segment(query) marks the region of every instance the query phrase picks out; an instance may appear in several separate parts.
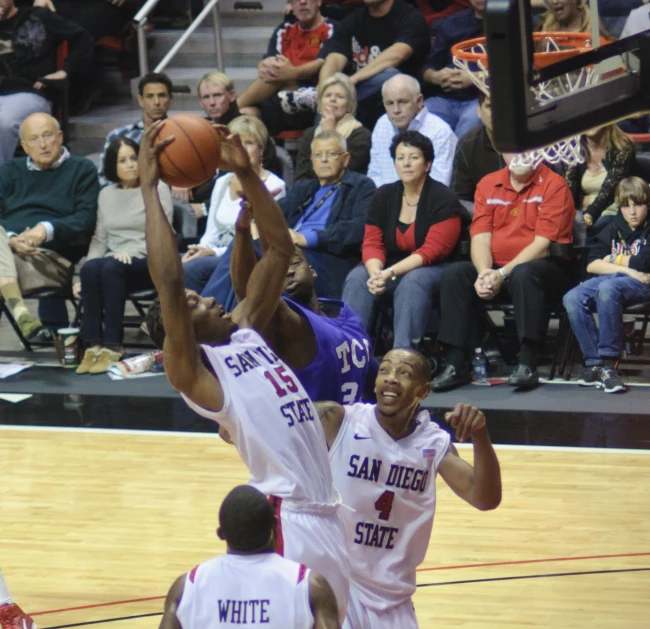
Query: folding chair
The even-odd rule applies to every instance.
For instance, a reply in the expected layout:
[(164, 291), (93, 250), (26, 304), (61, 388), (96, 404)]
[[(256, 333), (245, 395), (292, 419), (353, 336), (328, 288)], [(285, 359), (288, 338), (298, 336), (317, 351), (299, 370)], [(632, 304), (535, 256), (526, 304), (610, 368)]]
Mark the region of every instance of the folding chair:
[[(72, 292), (72, 285), (62, 287), (55, 287), (36, 289), (23, 294), (23, 299), (60, 298), (69, 301), (73, 304), (75, 313), (72, 325), (76, 327), (79, 323), (81, 302), (75, 298)], [(0, 317), (4, 314), (18, 337), (25, 350), (32, 352), (35, 346), (49, 346), (51, 343), (28, 340), (22, 333), (13, 315), (7, 305), (4, 299), (0, 296)]]

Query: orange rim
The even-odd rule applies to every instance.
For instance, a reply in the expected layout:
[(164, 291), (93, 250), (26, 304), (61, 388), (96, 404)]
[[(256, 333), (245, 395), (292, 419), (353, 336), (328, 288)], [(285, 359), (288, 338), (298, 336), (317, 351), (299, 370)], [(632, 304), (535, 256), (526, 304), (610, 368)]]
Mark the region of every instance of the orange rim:
[[(534, 41), (542, 41), (550, 38), (560, 46), (572, 46), (573, 48), (566, 50), (533, 53), (533, 62), (536, 67), (543, 68), (553, 64), (583, 53), (591, 48), (591, 35), (586, 33), (566, 32), (538, 32), (533, 34)], [(487, 37), (480, 37), (460, 42), (451, 47), (453, 57), (472, 63), (481, 62), (487, 69), (488, 65), (487, 53), (473, 52), (472, 47), (479, 45), (484, 45)], [(611, 42), (601, 37), (601, 46)]]

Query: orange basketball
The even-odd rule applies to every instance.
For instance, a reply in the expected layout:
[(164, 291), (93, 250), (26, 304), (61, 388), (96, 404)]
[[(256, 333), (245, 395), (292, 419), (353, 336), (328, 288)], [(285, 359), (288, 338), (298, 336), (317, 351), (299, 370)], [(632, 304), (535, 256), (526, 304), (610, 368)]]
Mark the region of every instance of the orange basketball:
[(162, 178), (168, 185), (181, 188), (190, 188), (198, 186), (214, 176), (219, 164), (221, 155), (219, 137), (211, 122), (192, 114), (176, 114), (166, 119), (157, 137), (161, 140), (173, 135), (175, 140), (164, 148), (159, 155), (158, 159)]

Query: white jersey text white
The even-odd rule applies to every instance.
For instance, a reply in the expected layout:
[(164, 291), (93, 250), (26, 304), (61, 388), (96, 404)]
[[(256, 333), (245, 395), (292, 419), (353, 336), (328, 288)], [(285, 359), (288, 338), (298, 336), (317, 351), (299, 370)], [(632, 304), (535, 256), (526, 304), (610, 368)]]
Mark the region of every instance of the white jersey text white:
[(424, 560), (432, 529), (436, 500), (436, 469), (449, 448), (450, 436), (431, 420), (428, 411), (421, 411), (416, 418), (417, 426), (412, 434), (396, 442), (380, 425), (375, 416), (375, 405), (360, 403), (345, 407), (345, 416), (337, 437), (330, 451), (330, 458), (335, 484), (342, 497), (343, 504), (351, 509), (342, 508), (351, 567), (351, 578), (362, 604), (372, 609), (383, 610), (401, 604), (413, 595), (416, 585), (416, 567)]
[(300, 508), (301, 503), (305, 509), (336, 505), (340, 499), (334, 489), (324, 433), (316, 411), (305, 390), (289, 367), (273, 352), (258, 333), (251, 329), (241, 329), (234, 332), (228, 345), (214, 347), (202, 345), (203, 350), (221, 384), (225, 400), (221, 412), (213, 412), (200, 407), (183, 395), (188, 405), (201, 415), (222, 424), (228, 431), (240, 455), (250, 472), (249, 484), (268, 496), (278, 496)]
[(304, 566), (273, 553), (263, 553), (252, 555), (241, 555), (229, 554), (214, 558), (198, 566), (186, 576), (182, 598), (175, 613), (183, 629), (219, 629), (235, 627), (265, 627), (269, 629), (312, 629), (314, 621), (309, 602), (309, 570)]

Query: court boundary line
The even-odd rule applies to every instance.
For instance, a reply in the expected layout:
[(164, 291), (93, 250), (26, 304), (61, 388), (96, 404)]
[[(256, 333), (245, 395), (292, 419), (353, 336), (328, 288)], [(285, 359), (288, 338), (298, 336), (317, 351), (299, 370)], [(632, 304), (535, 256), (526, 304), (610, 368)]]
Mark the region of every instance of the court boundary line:
[[(218, 433), (187, 432), (177, 431), (103, 428), (95, 427), (69, 427), (47, 426), (31, 426), (4, 424), (0, 424), (0, 431), (35, 432), (87, 433), (97, 435), (127, 435), (165, 437), (182, 437), (194, 439), (205, 439), (220, 440)], [(495, 449), (510, 450), (544, 451), (578, 453), (638, 454), (650, 455), (650, 449), (628, 448), (622, 448), (566, 446), (531, 445), (511, 444), (494, 444)], [(459, 449), (471, 449), (472, 445), (468, 443), (453, 443)]]
[[(566, 557), (520, 560), (479, 564), (469, 564), (423, 568), (416, 569), (416, 572), (424, 572), (461, 569), (510, 565), (519, 565), (568, 561), (623, 558), (630, 557), (650, 557), (650, 552), (644, 552), (642, 553), (629, 553), (606, 555), (599, 555), (572, 557)], [(160, 596), (156, 596), (99, 603), (88, 605), (42, 611), (30, 613), (31, 616), (39, 616), (59, 613), (71, 611), (79, 611), (89, 609), (157, 600), (165, 599), (164, 595)]]
[(526, 565), (531, 564), (561, 562), (602, 559), (607, 559), (637, 557), (650, 557), (650, 552), (643, 552), (639, 553), (627, 553), (603, 555), (598, 555), (571, 557), (563, 557), (507, 561), (473, 564), (467, 564), (451, 566), (446, 566), (423, 568), (416, 569), (416, 572), (424, 572), (487, 567), (503, 566), (508, 565)]
[(531, 575), (517, 575), (502, 577), (497, 577), (467, 580), (452, 581), (422, 584), (419, 584), (415, 587), (434, 587), (448, 585), (457, 585), (477, 583), (482, 583), (531, 579), (564, 577), (569, 576), (586, 576), (606, 574), (643, 572), (650, 572), (650, 566), (638, 568), (618, 569), (591, 571), (584, 571), (560, 573), (550, 573)]
[[(438, 587), (448, 585), (464, 585), (478, 583), (484, 583), (506, 581), (564, 577), (577, 576), (588, 576), (623, 573), (650, 572), (650, 566), (639, 568), (621, 569), (590, 571), (586, 571), (562, 573), (551, 573), (532, 575), (517, 575), (513, 576), (456, 581), (438, 582), (423, 584), (419, 584), (415, 587)], [(105, 623), (127, 620), (149, 617), (162, 616), (164, 612), (154, 612), (135, 615), (119, 617), (68, 624), (59, 625), (43, 628), (46, 629), (67, 629)]]

